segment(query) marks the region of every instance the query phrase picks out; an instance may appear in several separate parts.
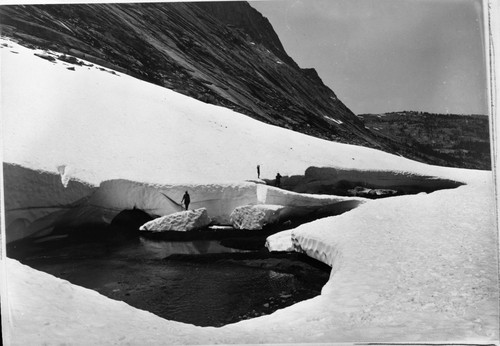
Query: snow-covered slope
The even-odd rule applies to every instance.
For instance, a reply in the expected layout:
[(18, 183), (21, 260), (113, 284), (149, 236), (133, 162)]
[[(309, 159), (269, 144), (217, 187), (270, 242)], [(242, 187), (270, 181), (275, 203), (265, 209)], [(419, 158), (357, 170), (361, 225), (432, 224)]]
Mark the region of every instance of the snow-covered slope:
[[(262, 177), (271, 178), (279, 171), (283, 175), (303, 174), (309, 166), (338, 168), (365, 172), (388, 171), (434, 176), (464, 182), (466, 186), (432, 193), (370, 201), (343, 215), (320, 220), (269, 239), (269, 246), (274, 249), (288, 248), (291, 242), (298, 249), (333, 266), (332, 275), (320, 296), (266, 316), (218, 328), (202, 328), (165, 320), (6, 259), (7, 295), (3, 294), (3, 318), (9, 318), (3, 333), (12, 344), (48, 343), (97, 344), (163, 344), (392, 341), (498, 341), (498, 297), (496, 232), (492, 173), (430, 166), (370, 149), (324, 141), (261, 123), (226, 109), (206, 104), (124, 75), (102, 71), (96, 66), (76, 66), (73, 72), (60, 61), (53, 63), (35, 56), (31, 50), (7, 41), (1, 51), (3, 160), (7, 162), (63, 175), (57, 184), (75, 178), (96, 185), (113, 178), (134, 182), (133, 186), (181, 184), (237, 185), (256, 176), (255, 166), (260, 163)], [(274, 204), (276, 189), (256, 189), (254, 199)], [(287, 203), (299, 205), (308, 202), (296, 194), (286, 194)], [(107, 194), (109, 200), (116, 200), (117, 195)], [(100, 186), (112, 186), (113, 180)], [(53, 193), (49, 186), (44, 193)]]
[(2, 132), (4, 143), (4, 161), (18, 164), (31, 168), (55, 172), (59, 166), (65, 166), (65, 174), (96, 185), (105, 180), (121, 178), (135, 181), (157, 183), (209, 183), (247, 180), (256, 176), (256, 165), (261, 164), (261, 177), (272, 178), (279, 172), (283, 175), (303, 174), (309, 166), (326, 166), (353, 169), (391, 170), (408, 171), (425, 174), (447, 174), (460, 171), (438, 169), (376, 150), (330, 142), (262, 123), (227, 109), (203, 103), (161, 87), (146, 83), (122, 74), (114, 74), (101, 70), (96, 66), (73, 66), (75, 71), (68, 70), (69, 65), (61, 61), (51, 62), (35, 56), (33, 51), (8, 41), (8, 47), (1, 48), (2, 80)]

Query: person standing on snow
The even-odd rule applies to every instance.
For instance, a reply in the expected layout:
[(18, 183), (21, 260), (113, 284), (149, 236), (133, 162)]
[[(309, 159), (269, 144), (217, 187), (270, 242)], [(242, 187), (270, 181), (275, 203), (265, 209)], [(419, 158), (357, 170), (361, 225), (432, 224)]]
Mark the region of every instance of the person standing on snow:
[(188, 210), (188, 207), (190, 203), (190, 194), (189, 196), (188, 192), (187, 190), (183, 196), (181, 203), (182, 204), (183, 202), (185, 206), (185, 210)]
[(280, 187), (281, 180), (281, 176), (279, 172), (278, 172), (276, 176), (275, 186), (278, 187)]
[(257, 169), (258, 179), (260, 179), (260, 165), (257, 165)]

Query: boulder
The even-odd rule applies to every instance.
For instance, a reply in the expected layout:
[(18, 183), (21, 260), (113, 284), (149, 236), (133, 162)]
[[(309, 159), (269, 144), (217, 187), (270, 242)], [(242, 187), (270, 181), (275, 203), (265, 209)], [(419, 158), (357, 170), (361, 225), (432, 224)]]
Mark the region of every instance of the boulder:
[(279, 205), (268, 205), (263, 204), (259, 205), (247, 205), (235, 208), (230, 217), (232, 225), (235, 229), (258, 230), (262, 229), (265, 225), (277, 223), (280, 218), (280, 212), (286, 207)]
[(197, 230), (208, 226), (211, 221), (208, 215), (206, 207), (192, 210), (178, 212), (155, 219), (144, 224), (139, 229), (142, 231), (161, 232), (168, 231), (182, 231), (180, 232)]

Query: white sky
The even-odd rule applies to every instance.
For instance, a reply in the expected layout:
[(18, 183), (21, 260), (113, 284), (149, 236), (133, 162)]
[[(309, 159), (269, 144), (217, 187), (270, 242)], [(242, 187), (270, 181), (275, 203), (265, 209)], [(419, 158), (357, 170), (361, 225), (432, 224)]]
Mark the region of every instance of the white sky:
[(487, 114), (487, 83), (485, 50), (483, 46), (482, 4), (479, 0), (284, 0), (280, 1), (253, 1), (249, 3), (268, 18), (281, 40), (288, 54), (302, 67), (314, 67), (324, 81), (355, 114), (411, 110), (442, 113)]

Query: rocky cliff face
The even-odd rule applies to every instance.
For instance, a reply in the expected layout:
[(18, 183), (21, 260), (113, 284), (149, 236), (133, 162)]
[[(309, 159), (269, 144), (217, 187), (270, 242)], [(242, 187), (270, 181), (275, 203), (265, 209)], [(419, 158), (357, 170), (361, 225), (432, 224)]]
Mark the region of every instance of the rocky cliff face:
[(0, 23), (2, 34), (16, 39), (21, 43), (61, 52), (115, 69), (206, 102), (230, 108), (265, 122), (329, 140), (374, 147), (389, 151), (388, 147), (378, 141), (322, 81), (314, 69), (301, 69), (286, 52), (268, 20), (246, 2), (191, 3), (170, 3), (4, 6), (0, 7)]

